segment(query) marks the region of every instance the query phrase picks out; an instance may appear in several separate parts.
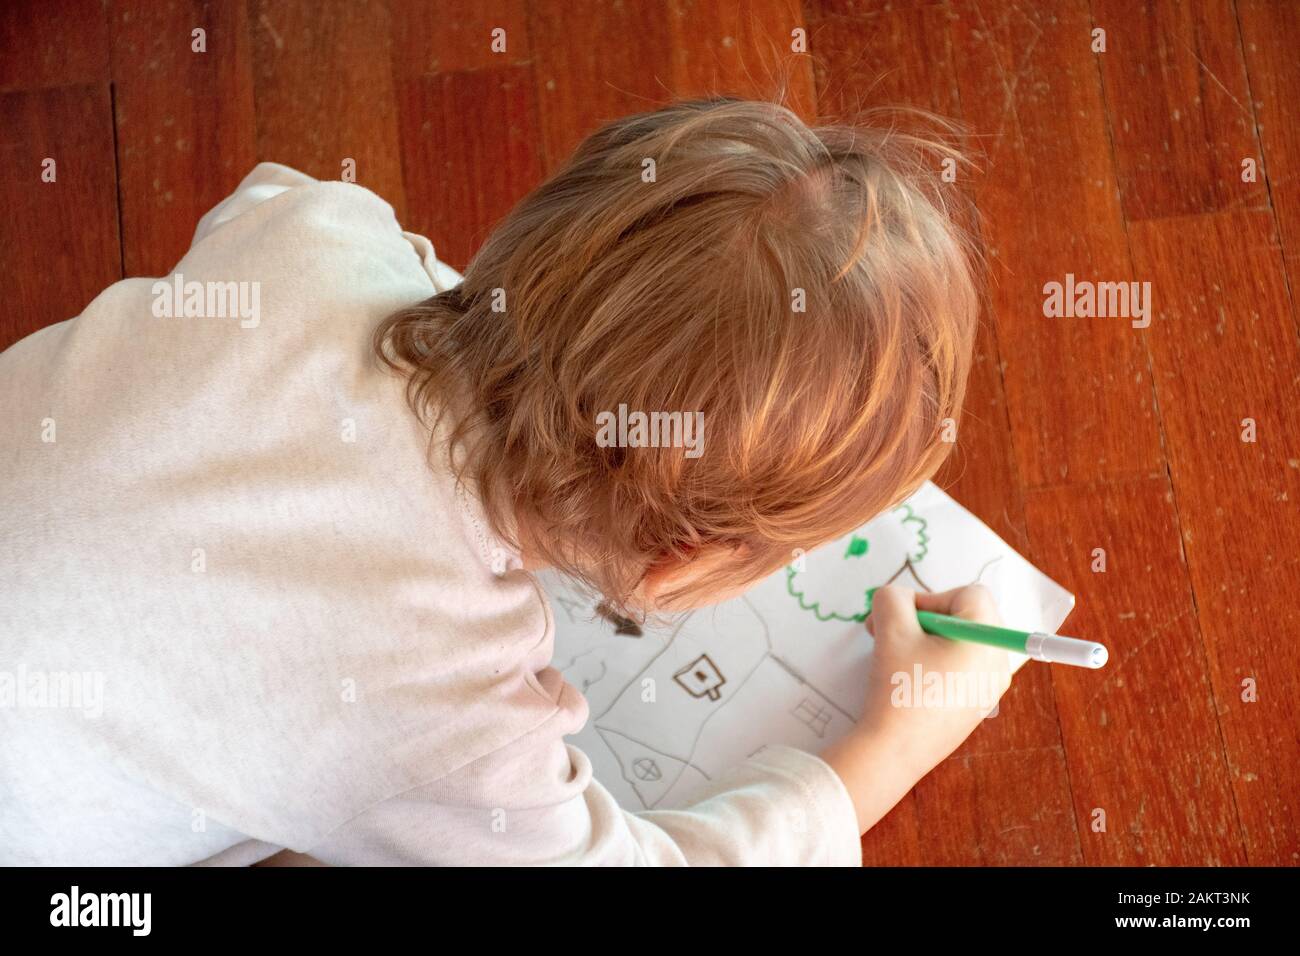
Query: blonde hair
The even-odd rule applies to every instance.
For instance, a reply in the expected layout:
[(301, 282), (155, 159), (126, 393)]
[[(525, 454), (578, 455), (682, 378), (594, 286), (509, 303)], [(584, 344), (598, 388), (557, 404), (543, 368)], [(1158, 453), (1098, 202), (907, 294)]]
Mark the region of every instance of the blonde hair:
[[(691, 601), (723, 588), (751, 583), (789, 562), (793, 553), (839, 536), (902, 500), (937, 470), (951, 446), (942, 436), (960, 414), (977, 320), (976, 258), (938, 173), (945, 160), (961, 161), (947, 140), (858, 125), (809, 128), (788, 110), (770, 103), (723, 98), (679, 103), (610, 123), (591, 135), (562, 169), (520, 202), (488, 237), (457, 287), (392, 316), (376, 331), (375, 346), (384, 362), (408, 375), (408, 401), (427, 424), (441, 418), (453, 394), (466, 405), (450, 439), (458, 476), (473, 484), (496, 531), (518, 547), (521, 524), (536, 558), (587, 583), (621, 610), (649, 569), (670, 558), (685, 562), (707, 547), (734, 548), (734, 560), (671, 597)], [(698, 459), (670, 447), (602, 447), (597, 441), (597, 414), (628, 409), (705, 413), (708, 443)]]

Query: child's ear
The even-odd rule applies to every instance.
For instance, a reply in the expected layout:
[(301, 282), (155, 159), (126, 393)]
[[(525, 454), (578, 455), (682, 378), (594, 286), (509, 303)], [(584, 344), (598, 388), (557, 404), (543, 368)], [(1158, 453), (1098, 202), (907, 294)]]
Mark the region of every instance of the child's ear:
[(687, 597), (684, 603), (678, 599), (664, 604), (665, 596), (698, 582), (718, 571), (737, 562), (744, 555), (746, 548), (742, 545), (707, 545), (695, 549), (689, 556), (665, 555), (650, 566), (632, 598), (637, 604), (648, 609), (669, 612), (721, 602), (743, 591), (744, 587), (711, 592), (703, 597)]

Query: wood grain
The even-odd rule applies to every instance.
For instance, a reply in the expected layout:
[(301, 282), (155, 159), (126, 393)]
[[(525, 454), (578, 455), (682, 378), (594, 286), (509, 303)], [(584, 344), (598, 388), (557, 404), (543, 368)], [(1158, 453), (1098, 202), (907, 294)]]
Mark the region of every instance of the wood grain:
[(250, 25), (253, 36), (258, 158), (287, 164), (319, 179), (342, 180), (347, 160), (355, 162), (355, 181), (391, 203), (400, 219), (405, 211), (391, 51), (391, 17), (384, 0), (361, 0), (346, 4), (322, 4), (308, 0), (249, 0)]
[[(197, 219), (231, 193), (256, 162), (256, 133), (248, 26), (243, 4), (211, 3), (189, 0), (162, 5), (148, 0), (116, 0), (111, 21), (112, 53), (124, 261), (127, 276), (168, 274), (190, 245)], [(194, 29), (204, 29), (206, 52), (194, 52), (191, 37)], [(196, 101), (206, 104), (202, 112), (193, 108)]]
[(1128, 281), (1131, 277), (1099, 77), (1086, 43), (1089, 21), (1085, 4), (1061, 0), (1045, 5), (1007, 7), (971, 1), (953, 4), (953, 59), (960, 64), (958, 84), (964, 119), (980, 132), (987, 156), (975, 186), (991, 268), (991, 297), (1001, 351), (1008, 359), (1003, 374), (1019, 472), (1028, 487), (1154, 473), (1165, 467), (1144, 346), (1126, 318), (1045, 318), (1044, 284), (1065, 281), (1067, 275), (1094, 282)]
[(1083, 862), (1072, 816), (1069, 781), (1063, 750), (1059, 744), (1054, 746), (974, 753), (945, 760), (914, 792), (921, 824), (923, 864), (933, 866), (1076, 865)]
[[(1234, 792), (1252, 862), (1300, 862), (1300, 826), (1296, 804), (1300, 790), (1300, 665), (1294, 645), (1300, 626), (1300, 415), (1295, 399), (1300, 381), (1300, 346), (1271, 214), (1265, 210), (1142, 223), (1131, 228), (1135, 262), (1155, 287), (1158, 309), (1149, 338), (1184, 546), (1209, 651), (1209, 664), (1231, 768)], [(1214, 264), (1213, 269), (1188, 270), (1185, 263), (1197, 255)], [(1242, 700), (1245, 680), (1259, 687), (1256, 704)], [(1256, 441), (1242, 441), (1246, 419), (1255, 421)]]
[(741, 0), (723, 5), (705, 0), (670, 0), (668, 5), (672, 63), (672, 91), (678, 97), (727, 95), (781, 102), (806, 121), (814, 121), (817, 111), (810, 56), (792, 52), (793, 31), (806, 28), (798, 0)]
[(919, 866), (924, 864), (923, 842), (919, 827), (914, 793), (908, 793), (897, 806), (862, 837), (863, 866)]
[(656, 2), (607, 4), (592, 0), (576, 0), (563, 4), (532, 3), (529, 9), (529, 35), (533, 50), (546, 51), (536, 61), (543, 164), (547, 172), (554, 171), (569, 155), (584, 136), (606, 122), (628, 114), (649, 111), (671, 100), (673, 76), (672, 38), (663, 4)]
[(1300, 4), (1276, 2), (1272, 0), (1236, 0), (1252, 101), (1258, 125), (1269, 197), (1281, 235), (1289, 284), (1292, 290), (1300, 289), (1300, 70), (1297, 66), (1296, 50), (1300, 50)]
[(107, 15), (107, 0), (6, 0), (0, 7), (0, 91), (108, 82), (109, 74), (109, 49)]
[(401, 82), (400, 113), (410, 228), (431, 237), (441, 259), (462, 270), (492, 228), (526, 192), (542, 180), (534, 75), (530, 67), (508, 67), (419, 77)]
[(1106, 30), (1106, 52), (1096, 56), (1102, 72), (1124, 211), (1129, 221), (1260, 205), (1267, 201), (1262, 175), (1253, 184), (1241, 181), (1242, 161), (1260, 156), (1232, 0), (1092, 0), (1093, 26)]
[[(0, 231), (0, 302), (0, 350), (44, 326), (74, 317), (107, 286), (121, 277), (111, 105), (107, 84), (0, 93)], [(45, 160), (53, 160), (54, 182), (42, 181)]]
[[(1080, 861), (1079, 844), (1072, 826), (1060, 826), (1069, 819), (1070, 798), (1050, 677), (1044, 668), (1023, 670), (1003, 701), (999, 717), (988, 720), (964, 746), (917, 786), (914, 803), (902, 805), (926, 836), (918, 851), (926, 864), (979, 865), (1017, 861), (1062, 865)], [(940, 5), (920, 5), (862, 16), (836, 15), (812, 21), (820, 115), (829, 121), (854, 121), (864, 110), (903, 106), (923, 108), (957, 120), (961, 117), (956, 71), (951, 55), (950, 12)], [(997, 337), (990, 320), (981, 322), (966, 411), (951, 459), (936, 480), (1017, 547), (1026, 547), (1023, 507), (1006, 412)], [(907, 126), (924, 125), (890, 112), (885, 120)], [(954, 190), (971, 191), (969, 177), (960, 174)], [(1032, 789), (1036, 801), (1024, 802), (1020, 796)], [(873, 846), (870, 833), (863, 846)]]
[(949, 25), (951, 13), (944, 4), (928, 4), (864, 16), (832, 15), (821, 9), (810, 15), (809, 27), (820, 116), (826, 121), (849, 122), (867, 109), (900, 107), (925, 109), (950, 118), (960, 118), (961, 112)]
[[(1031, 491), (1026, 500), (1030, 537), (1041, 568), (1075, 593), (1078, 601), (1067, 631), (1108, 645), (1111, 661), (1101, 671), (1055, 666), (1051, 668), (1084, 860), (1091, 865), (1232, 865), (1246, 862), (1194, 600), (1178, 537), (1178, 520), (1167, 478), (1160, 476), (1088, 487), (1073, 486)], [(1094, 571), (1097, 549), (1104, 550), (1105, 571)]]
[[(531, 57), (527, 21), (527, 4), (522, 0), (453, 0), (432, 4), (424, 0), (392, 0), (393, 46), (394, 71), (401, 78), (436, 73), (500, 67), (529, 63)], [(503, 30), (504, 50), (494, 49), (494, 30)]]

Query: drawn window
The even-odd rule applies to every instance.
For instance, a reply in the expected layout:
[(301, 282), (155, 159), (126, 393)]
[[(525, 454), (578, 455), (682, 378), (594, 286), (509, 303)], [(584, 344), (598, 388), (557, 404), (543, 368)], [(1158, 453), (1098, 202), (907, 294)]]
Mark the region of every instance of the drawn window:
[(820, 738), (825, 736), (831, 716), (831, 711), (820, 703), (808, 698), (804, 698), (791, 713), (795, 717), (809, 727)]

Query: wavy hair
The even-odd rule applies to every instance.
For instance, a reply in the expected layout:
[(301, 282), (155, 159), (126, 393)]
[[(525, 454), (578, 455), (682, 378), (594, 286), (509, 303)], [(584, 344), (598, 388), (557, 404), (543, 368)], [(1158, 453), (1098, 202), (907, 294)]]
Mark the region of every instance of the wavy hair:
[[(951, 126), (933, 117), (941, 132), (922, 136), (864, 123), (809, 128), (789, 110), (771, 103), (720, 98), (679, 103), (609, 123), (585, 139), (566, 165), (513, 208), (472, 259), (459, 286), (389, 317), (375, 332), (375, 348), (384, 362), (408, 377), (407, 396), (413, 411), (432, 426), (455, 404), (458, 411), (447, 449), (460, 480), (471, 483), (497, 533), (518, 548), (523, 528), (531, 556), (586, 583), (621, 611), (648, 571), (668, 558), (686, 562), (706, 548), (731, 548), (733, 560), (670, 598), (700, 603), (719, 588), (748, 585), (790, 561), (792, 553), (835, 538), (901, 501), (936, 471), (952, 446), (943, 436), (960, 415), (979, 311), (978, 256), (969, 239), (971, 210), (939, 171), (963, 160)], [(623, 405), (634, 410), (704, 413), (707, 441), (698, 459), (671, 447), (603, 447), (597, 440), (597, 416)]]

